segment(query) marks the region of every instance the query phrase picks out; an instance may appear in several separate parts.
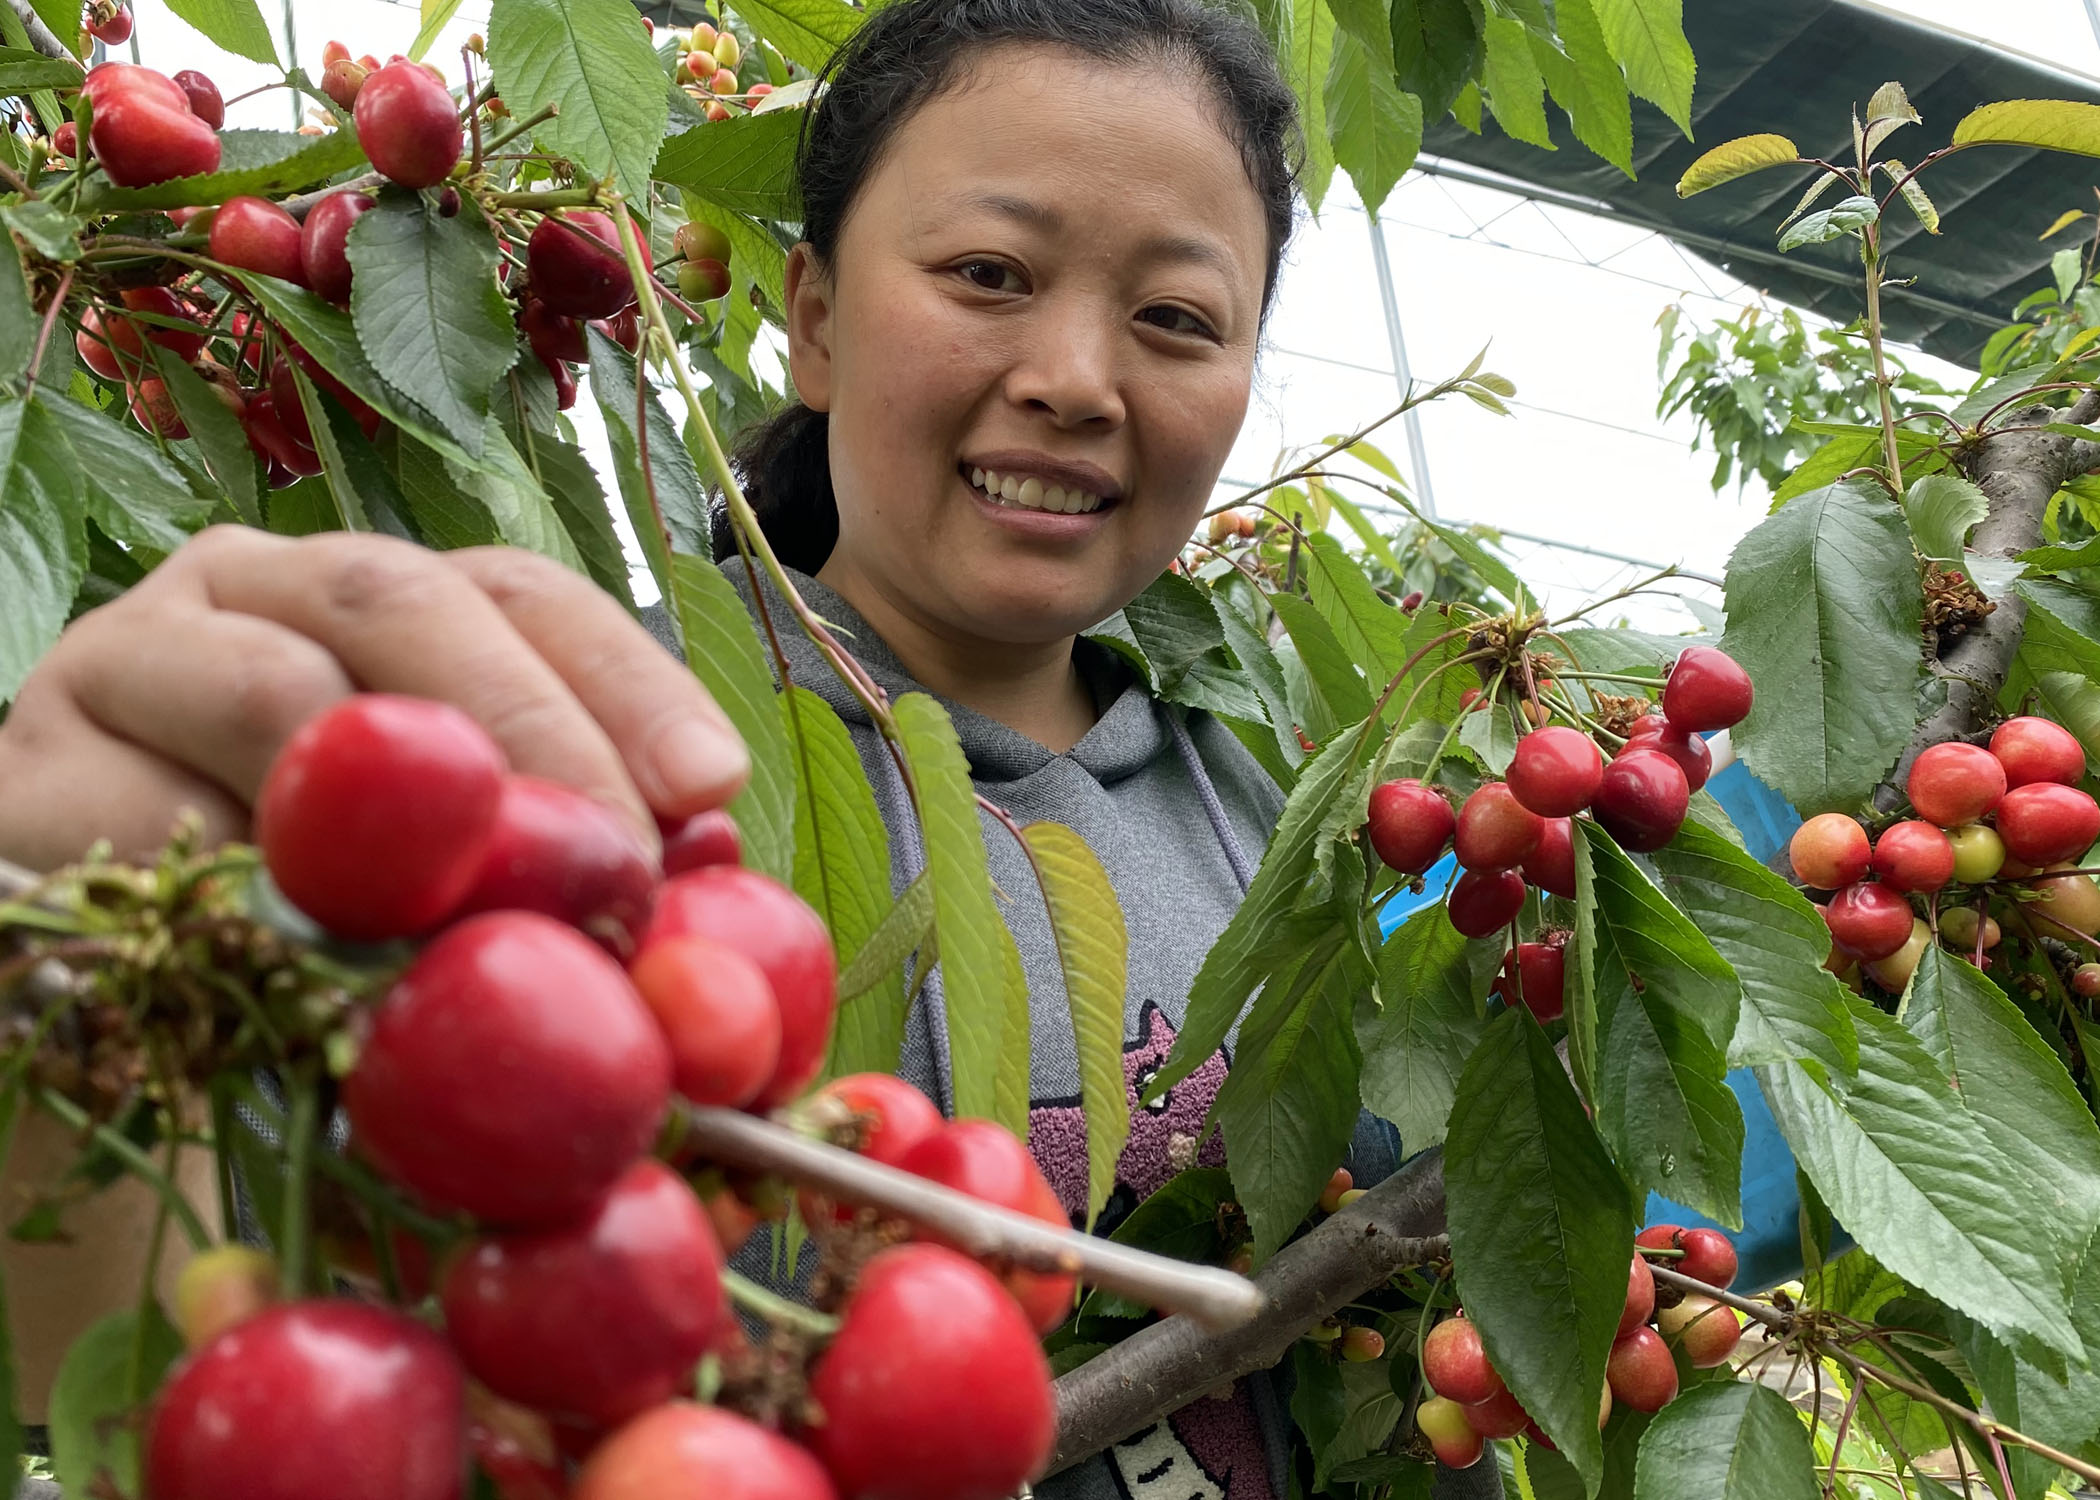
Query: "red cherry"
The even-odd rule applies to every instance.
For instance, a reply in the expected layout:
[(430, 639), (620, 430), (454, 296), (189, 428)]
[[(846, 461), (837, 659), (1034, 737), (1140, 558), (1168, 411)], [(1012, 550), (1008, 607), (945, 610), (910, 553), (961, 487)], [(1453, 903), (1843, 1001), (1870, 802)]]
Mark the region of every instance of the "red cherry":
[(1882, 882), (1901, 892), (1932, 893), (1942, 888), (1953, 878), (1955, 857), (1953, 845), (1942, 830), (1922, 820), (1907, 820), (1890, 826), (1875, 843), (1871, 865)]
[[(817, 1107), (826, 1103), (861, 1119), (861, 1136), (855, 1150), (871, 1160), (898, 1167), (918, 1144), (943, 1130), (946, 1124), (935, 1104), (914, 1086), (893, 1074), (863, 1073), (844, 1076), (821, 1086), (808, 1101), (812, 1119), (826, 1119), (826, 1114)], [(807, 1223), (819, 1223), (824, 1211), (817, 1196), (806, 1191), (797, 1196), (802, 1216)], [(853, 1205), (833, 1205), (829, 1216), (836, 1222), (848, 1222), (854, 1215)]]
[(705, 1496), (709, 1500), (837, 1500), (830, 1478), (806, 1448), (722, 1408), (682, 1402), (671, 1402), (637, 1417), (595, 1447), (570, 1492), (570, 1500), (661, 1500), (673, 1496)]
[(2034, 782), (2007, 792), (1996, 809), (1995, 826), (2012, 858), (2028, 865), (2043, 866), (2082, 857), (2100, 835), (2100, 805), (2088, 794), (2076, 788), (2049, 782)]
[(442, 920), (471, 887), (496, 822), (504, 769), (502, 753), (482, 728), (460, 710), (434, 701), (381, 694), (357, 694), (311, 718), (288, 740), (265, 776), (255, 807), (256, 838), (273, 879), (292, 902), (334, 934), (364, 940), (419, 934)]
[(763, 1112), (796, 1098), (821, 1069), (836, 1009), (836, 958), (822, 920), (795, 893), (764, 875), (738, 867), (713, 866), (679, 876), (660, 887), (656, 908), (643, 940), (644, 947), (666, 936), (689, 935), (705, 937), (737, 950), (758, 964), (772, 987), (782, 1020), (780, 1060), (774, 1076), (750, 1107)]
[(534, 353), (551, 368), (557, 361), (587, 362), (588, 352), (581, 321), (552, 311), (541, 298), (527, 298), (517, 323)]
[(1789, 856), (1795, 875), (1808, 887), (1834, 891), (1855, 883), (1865, 875), (1872, 861), (1872, 850), (1866, 830), (1850, 815), (1832, 812), (1810, 817), (1796, 829), (1789, 842)]
[(354, 111), (355, 102), (372, 70), (360, 63), (346, 58), (325, 64), (320, 84), (322, 91), (342, 110)]
[[(1066, 1212), (1026, 1145), (1002, 1126), (987, 1120), (959, 1119), (921, 1140), (897, 1164), (904, 1170), (939, 1183), (971, 1197), (1035, 1217), (1064, 1229), (1071, 1225)], [(1038, 1332), (1047, 1332), (1068, 1317), (1073, 1304), (1074, 1278), (1013, 1269), (1004, 1275), (1004, 1283)], [(937, 1236), (921, 1234), (921, 1238), (941, 1243)]]
[(1698, 735), (1670, 725), (1664, 720), (1665, 727), (1660, 731), (1630, 742), (1621, 752), (1638, 746), (1655, 750), (1666, 755), (1677, 763), (1686, 776), (1689, 791), (1696, 792), (1703, 787), (1711, 775), (1712, 755), (1706, 741)]
[(345, 1300), (294, 1302), (263, 1310), (215, 1339), (178, 1367), (155, 1401), (143, 1455), (144, 1490), (156, 1500), (312, 1500), (319, 1495), (351, 1500), (458, 1500), (465, 1465), (463, 1376), (441, 1337), (398, 1313)]
[(1523, 806), (1543, 817), (1570, 816), (1588, 806), (1603, 776), (1603, 758), (1594, 741), (1578, 730), (1565, 726), (1551, 726), (1531, 731), (1518, 744), (1507, 773), (1508, 789)]
[(1636, 1235), (1635, 1245), (1640, 1248), (1669, 1249), (1681, 1248), (1678, 1237), (1684, 1232), (1681, 1225), (1663, 1223), (1645, 1228)]
[(1372, 847), (1384, 863), (1403, 874), (1421, 874), (1436, 861), (1455, 832), (1456, 818), (1449, 802), (1439, 792), (1414, 778), (1384, 782), (1373, 789), (1370, 795), (1366, 828)]
[(173, 75), (173, 81), (184, 92), (192, 113), (215, 131), (224, 126), (225, 106), (220, 92), (215, 83), (205, 74), (196, 70), (182, 70)]
[(1465, 1408), (1446, 1398), (1435, 1396), (1421, 1401), (1416, 1410), (1416, 1426), (1429, 1443), (1439, 1462), (1446, 1468), (1466, 1470), (1479, 1462), (1485, 1450), (1484, 1440), (1472, 1425)]
[(302, 228), (300, 248), (304, 279), (316, 294), (340, 306), (349, 305), (353, 273), (347, 254), (347, 236), (357, 217), (377, 206), (375, 200), (366, 194), (346, 191), (331, 193), (310, 209)]
[[(290, 340), (285, 340), (285, 351), (316, 386), (340, 402), (357, 423), (368, 439), (375, 436), (381, 421), (377, 412), (316, 361), (306, 350)], [(287, 383), (280, 388), (279, 407), (298, 406), (298, 401), (286, 399), (292, 388)], [(272, 388), (279, 388), (280, 379), (288, 382), (289, 377), (273, 371)]]
[(1514, 871), (1467, 871), (1460, 874), (1447, 895), (1448, 915), (1455, 929), (1468, 938), (1485, 937), (1508, 925), (1522, 907), (1526, 889), (1524, 879)]
[(1467, 1423), (1484, 1438), (1507, 1439), (1522, 1435), (1530, 1425), (1530, 1416), (1507, 1389), (1487, 1401), (1462, 1407)]
[(1737, 1251), (1726, 1235), (1715, 1229), (1700, 1227), (1682, 1230), (1677, 1239), (1685, 1253), (1676, 1268), (1684, 1275), (1724, 1291), (1733, 1284), (1738, 1268)]
[(343, 1090), (358, 1151), (426, 1201), (497, 1223), (532, 1226), (564, 1223), (581, 1215), (653, 1141), (668, 1100), (672, 1059), (661, 1033), (617, 964), (577, 932), (535, 912), (496, 912), (473, 917), (448, 929), (425, 948), (371, 1016), (370, 1032)]
[(674, 1091), (695, 1104), (728, 1107), (745, 1106), (771, 1080), (777, 1066), (782, 1030), (779, 1008), (762, 970), (742, 953), (702, 937), (663, 938), (643, 950), (630, 969), (630, 978), (663, 1029), (672, 1052)]
[(60, 124), (52, 133), (52, 149), (57, 155), (69, 159), (75, 159), (78, 155), (78, 135), (76, 123), (69, 119)]
[(128, 6), (119, 4), (103, 19), (89, 23), (88, 30), (95, 38), (110, 46), (120, 45), (130, 40), (134, 27), (134, 17)]
[(1571, 900), (1576, 898), (1572, 820), (1568, 818), (1547, 819), (1538, 845), (1519, 867), (1525, 881), (1552, 894)]
[(216, 171), (220, 163), (221, 147), (216, 130), (193, 114), (184, 91), (155, 70), (124, 63), (104, 63), (89, 73), (82, 90), (93, 106), (89, 146), (113, 184), (124, 187), (137, 187)]
[(129, 405), (133, 416), (144, 429), (168, 440), (179, 440), (188, 437), (188, 430), (163, 381), (150, 377), (141, 381), (129, 391)]
[(93, 371), (109, 379), (128, 378), (147, 368), (141, 338), (149, 339), (187, 362), (199, 355), (208, 339), (190, 307), (163, 286), (147, 286), (123, 290), (119, 297), (129, 311), (175, 321), (197, 330), (193, 333), (112, 313), (106, 321), (92, 308), (82, 315), (81, 332), (76, 338), (76, 348)]
[(137, 327), (129, 320), (113, 315), (106, 323), (97, 309), (90, 307), (83, 312), (79, 332), (75, 335), (76, 352), (91, 371), (105, 379), (127, 381), (137, 378), (146, 367)]
[[(265, 390), (249, 399), (240, 419), (251, 449), (268, 464), (285, 472), (288, 482), (302, 476), (317, 474), (323, 469), (318, 454), (309, 441), (294, 435), (292, 428), (279, 414), (275, 394)], [(300, 433), (310, 433), (302, 412), (295, 403), (285, 409), (294, 414)]]
[(1607, 1362), (1607, 1379), (1614, 1398), (1637, 1411), (1656, 1412), (1676, 1397), (1679, 1387), (1676, 1366), (1668, 1348), (1656, 1330), (1641, 1325), (1614, 1343)]
[(1731, 1308), (1700, 1295), (1689, 1295), (1675, 1306), (1658, 1313), (1660, 1331), (1667, 1342), (1680, 1345), (1693, 1368), (1715, 1368), (1726, 1363), (1736, 1348), (1741, 1332), (1740, 1315)]
[(1455, 845), (1458, 862), (1471, 872), (1512, 868), (1534, 851), (1543, 832), (1543, 819), (1524, 805), (1505, 782), (1487, 782), (1466, 799), (1457, 819)]
[(230, 267), (250, 270), (302, 285), (306, 283), (300, 222), (278, 204), (249, 194), (231, 198), (214, 214), (207, 243), (211, 257)]
[(433, 186), (445, 178), (459, 161), (465, 137), (452, 97), (442, 81), (421, 65), (401, 59), (373, 71), (356, 90), (353, 117), (358, 139), (375, 169), (400, 186), (417, 189)]
[(2007, 790), (2007, 776), (2003, 764), (1987, 750), (1957, 741), (1930, 746), (1915, 758), (1907, 778), (1907, 796), (1920, 817), (1945, 829), (1974, 821), (1996, 806)]
[(802, 1436), (829, 1472), (844, 1500), (1004, 1500), (1040, 1471), (1051, 1453), (1057, 1421), (1048, 1365), (1024, 1314), (990, 1272), (955, 1251), (931, 1244), (908, 1244), (883, 1251), (868, 1262), (845, 1309), (839, 1332), (814, 1365), (808, 1388), (823, 1417)]
[(739, 865), (741, 861), (741, 840), (735, 821), (725, 810), (713, 809), (682, 820), (658, 820), (663, 839), (662, 869), (667, 877), (714, 865)]
[(516, 774), (505, 779), (492, 832), (472, 886), (456, 908), (456, 915), (503, 909), (537, 911), (582, 930), (621, 955), (632, 951), (633, 937), (646, 922), (656, 882), (655, 864), (639, 831), (611, 807), (567, 786)]
[(1532, 942), (1519, 944), (1504, 958), (1502, 985), (1505, 996), (1518, 997), (1542, 1024), (1561, 1017), (1564, 1007), (1564, 946)]
[(637, 304), (631, 304), (610, 319), (594, 320), (591, 324), (619, 344), (630, 353), (637, 351), (641, 340), (641, 329)]
[(610, 318), (634, 300), (634, 286), (622, 252), (617, 228), (607, 214), (589, 210), (572, 210), (544, 217), (527, 243), (527, 265), (533, 289), (551, 311), (577, 319)]
[(724, 1313), (720, 1251), (706, 1215), (688, 1184), (654, 1158), (635, 1161), (582, 1220), (541, 1231), (492, 1236), (471, 1244), (450, 1266), (440, 1292), (447, 1332), (469, 1371), (499, 1395), (533, 1408), (612, 1424), (667, 1399), (687, 1383)]
[(1837, 892), (1822, 910), (1836, 945), (1853, 957), (1870, 962), (1884, 958), (1900, 949), (1911, 935), (1913, 914), (1908, 900), (1886, 884), (1857, 883)]
[(1742, 720), (1750, 710), (1754, 692), (1748, 674), (1728, 654), (1711, 647), (1690, 647), (1682, 652), (1670, 671), (1662, 696), (1663, 713), (1673, 726), (1686, 731), (1726, 730)]
[(1491, 1401), (1506, 1391), (1504, 1382), (1487, 1358), (1476, 1326), (1461, 1314), (1438, 1323), (1425, 1339), (1422, 1351), (1422, 1371), (1431, 1389), (1441, 1396), (1467, 1407)]
[(1667, 845), (1683, 822), (1688, 808), (1689, 786), (1683, 772), (1674, 760), (1657, 750), (1643, 748), (1625, 752), (1608, 764), (1592, 807), (1595, 818), (1623, 848), (1637, 852), (1651, 852)]
[(1630, 1263), (1627, 1296), (1617, 1328), (1617, 1338), (1624, 1339), (1635, 1329), (1646, 1323), (1654, 1311), (1656, 1299), (1656, 1285), (1651, 1269), (1645, 1259), (1635, 1252)]
[(2086, 758), (2081, 744), (2071, 732), (2051, 721), (2035, 716), (2021, 716), (2006, 720), (1993, 733), (1988, 748), (2004, 767), (2009, 789), (2039, 782), (2053, 782), (2074, 786), (2085, 774)]
[(566, 365), (557, 364), (549, 368), (557, 398), (557, 410), (566, 411), (573, 407), (578, 395), (578, 387), (574, 375)]

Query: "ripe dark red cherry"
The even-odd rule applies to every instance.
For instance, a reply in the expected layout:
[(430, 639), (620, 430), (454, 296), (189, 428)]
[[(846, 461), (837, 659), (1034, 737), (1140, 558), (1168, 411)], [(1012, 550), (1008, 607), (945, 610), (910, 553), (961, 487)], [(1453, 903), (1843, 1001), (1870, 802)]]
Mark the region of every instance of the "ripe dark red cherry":
[(2084, 776), (2086, 759), (2082, 746), (2072, 733), (2054, 722), (2035, 716), (2021, 716), (2006, 720), (1992, 734), (1988, 750), (2004, 765), (2009, 789), (2043, 781), (2074, 785)]
[(1409, 778), (1380, 783), (1371, 793), (1366, 828), (1373, 849), (1387, 866), (1406, 875), (1421, 874), (1440, 857), (1456, 830), (1456, 817), (1448, 800), (1417, 779)]
[(558, 361), (585, 363), (589, 355), (581, 321), (552, 311), (540, 297), (527, 299), (517, 322), (535, 354), (551, 367)]
[(228, 199), (213, 216), (207, 244), (212, 258), (230, 267), (250, 270), (302, 285), (306, 282), (300, 222), (278, 204), (249, 194)]
[(617, 964), (581, 933), (534, 912), (494, 912), (466, 919), (432, 940), (372, 1014), (370, 1029), (344, 1091), (357, 1151), (429, 1203), (505, 1226), (556, 1225), (579, 1218), (652, 1142), (667, 1105), (672, 1061), (661, 1031)]
[[(442, 920), (470, 890), (495, 825), (504, 775), (503, 754), (480, 726), (460, 710), (435, 701), (380, 694), (348, 697), (307, 722), (285, 744), (264, 779), (255, 807), (255, 835), (271, 875), (288, 899), (331, 932), (353, 939), (372, 940), (422, 933)], [(251, 424), (262, 397), (248, 407)]]
[(630, 978), (663, 1029), (673, 1056), (673, 1089), (684, 1098), (698, 1105), (741, 1107), (757, 1096), (776, 1071), (782, 1032), (780, 1014), (770, 985), (758, 965), (739, 951), (704, 938), (685, 936), (659, 939), (643, 950), (630, 967)]
[(237, 1324), (180, 1364), (155, 1401), (143, 1454), (144, 1491), (156, 1500), (309, 1500), (322, 1495), (355, 1500), (458, 1500), (465, 1466), (464, 1376), (439, 1335), (402, 1314), (346, 1300), (296, 1302), (269, 1308)]
[[(1071, 1223), (1055, 1192), (1023, 1142), (1000, 1125), (987, 1120), (960, 1119), (922, 1139), (897, 1163), (902, 1169), (983, 1201), (1023, 1213), (1063, 1228)], [(1055, 1328), (1070, 1313), (1073, 1303), (1074, 1278), (1012, 1269), (1002, 1279), (1038, 1333)], [(937, 1236), (922, 1234), (922, 1238), (941, 1243)]]
[(1467, 1407), (1490, 1401), (1506, 1391), (1505, 1383), (1487, 1359), (1476, 1325), (1460, 1314), (1438, 1324), (1426, 1337), (1422, 1352), (1423, 1375), (1434, 1392)]
[(680, 821), (658, 820), (663, 839), (662, 871), (668, 877), (713, 865), (737, 865), (741, 863), (741, 839), (733, 818), (725, 810), (713, 809)]
[(1507, 786), (1520, 804), (1542, 817), (1567, 817), (1587, 807), (1603, 777), (1603, 757), (1593, 740), (1575, 728), (1557, 725), (1531, 731), (1519, 742), (1507, 772)]
[(1686, 776), (1689, 791), (1696, 792), (1703, 787), (1711, 775), (1712, 755), (1706, 741), (1697, 734), (1669, 725), (1664, 720), (1665, 726), (1661, 731), (1632, 742), (1625, 748), (1630, 749), (1635, 744), (1658, 751), (1675, 761)]
[(1866, 873), (1872, 861), (1872, 850), (1866, 831), (1857, 820), (1845, 814), (1832, 812), (1808, 818), (1796, 829), (1789, 842), (1790, 861), (1795, 874), (1805, 886), (1833, 891), (1858, 882)]
[(1689, 787), (1683, 772), (1674, 760), (1657, 750), (1642, 748), (1625, 751), (1607, 765), (1592, 807), (1595, 818), (1624, 849), (1649, 853), (1668, 844), (1684, 821), (1688, 807)]
[(1889, 886), (1872, 883), (1857, 883), (1837, 892), (1822, 910), (1834, 940), (1847, 954), (1870, 963), (1895, 953), (1910, 937), (1914, 918), (1909, 902)]
[(1642, 1412), (1658, 1412), (1678, 1395), (1679, 1383), (1675, 1362), (1658, 1331), (1641, 1325), (1618, 1340), (1609, 1353), (1606, 1376), (1614, 1399)]
[(1882, 882), (1901, 892), (1931, 893), (1940, 890), (1954, 877), (1955, 851), (1945, 832), (1922, 820), (1905, 820), (1885, 830), (1875, 844), (1871, 865)]
[(182, 70), (173, 75), (173, 82), (185, 92), (192, 114), (216, 131), (224, 126), (225, 107), (222, 96), (215, 83), (205, 74), (196, 70)]
[(309, 210), (301, 232), (301, 255), (306, 285), (325, 299), (340, 306), (348, 306), (354, 274), (347, 256), (347, 236), (357, 217), (377, 206), (374, 199), (363, 193), (344, 191), (330, 194)]
[(722, 1408), (680, 1401), (664, 1404), (626, 1424), (594, 1448), (569, 1493), (569, 1500), (662, 1500), (675, 1496), (705, 1496), (709, 1500), (836, 1500), (836, 1492), (822, 1467), (805, 1447)]
[(1571, 818), (1551, 818), (1546, 820), (1538, 846), (1521, 864), (1520, 871), (1526, 881), (1552, 894), (1571, 900), (1576, 897), (1573, 849), (1574, 828)]
[(2007, 790), (2007, 776), (2003, 764), (1987, 750), (1957, 741), (1930, 746), (1914, 759), (1907, 781), (1906, 792), (1918, 816), (1945, 829), (1974, 821), (1996, 806)]
[(1455, 845), (1458, 861), (1471, 872), (1512, 868), (1534, 851), (1543, 832), (1543, 819), (1521, 803), (1507, 783), (1487, 782), (1466, 799), (1457, 819)]
[(2036, 782), (2009, 790), (1996, 808), (1995, 824), (2011, 858), (2029, 865), (2044, 866), (2081, 857), (2100, 836), (2100, 803), (2078, 788), (2047, 782)]
[(92, 70), (81, 87), (94, 108), (88, 146), (114, 185), (136, 187), (215, 171), (220, 164), (221, 146), (217, 132), (190, 110), (187, 94), (171, 80), (152, 69), (126, 63), (105, 63)]
[(289, 476), (287, 481), (321, 472), (322, 464), (310, 440), (310, 429), (296, 401), (287, 407), (297, 425), (297, 431), (279, 415), (275, 394), (264, 390), (250, 398), (240, 419), (250, 446), (265, 462)]
[(1542, 1024), (1560, 1018), (1564, 1008), (1565, 948), (1559, 944), (1530, 942), (1518, 944), (1504, 959), (1501, 986), (1507, 998), (1519, 998)]
[(534, 290), (552, 312), (585, 320), (613, 316), (634, 300), (634, 285), (621, 250), (618, 231), (609, 215), (591, 210), (572, 210), (546, 216), (532, 233), (527, 249), (529, 275)]
[(1028, 1319), (990, 1272), (962, 1255), (937, 1245), (909, 1244), (882, 1251), (867, 1264), (844, 1311), (841, 1327), (812, 1370), (808, 1389), (823, 1416), (803, 1437), (830, 1474), (844, 1500), (1003, 1500), (1040, 1471), (1051, 1452), (1057, 1419), (1048, 1366)]
[[(945, 1123), (937, 1107), (918, 1089), (894, 1074), (860, 1073), (836, 1079), (819, 1088), (804, 1105), (811, 1119), (829, 1126), (834, 1112), (858, 1118), (858, 1139), (853, 1144), (858, 1153), (887, 1166), (899, 1166), (920, 1142), (943, 1130)], [(821, 1211), (816, 1196), (805, 1190), (798, 1197), (805, 1222), (818, 1223)], [(854, 1217), (853, 1205), (839, 1204), (832, 1209), (832, 1218), (841, 1223)]]
[(1682, 652), (1670, 672), (1662, 696), (1663, 713), (1673, 726), (1686, 731), (1710, 731), (1730, 728), (1744, 718), (1752, 705), (1753, 691), (1749, 675), (1727, 654), (1711, 647), (1691, 647)]
[(134, 18), (129, 6), (119, 3), (100, 18), (90, 22), (88, 29), (95, 38), (110, 46), (120, 45), (130, 40), (134, 27)]
[(647, 920), (656, 881), (656, 868), (640, 831), (614, 809), (572, 788), (533, 777), (516, 775), (505, 778), (494, 824), (472, 887), (461, 901), (456, 914), (509, 909), (540, 912), (582, 930), (622, 955), (633, 951), (633, 939)]
[(1676, 1240), (1685, 1253), (1676, 1268), (1684, 1275), (1724, 1290), (1733, 1284), (1738, 1268), (1738, 1257), (1733, 1243), (1720, 1231), (1702, 1226), (1680, 1231)]
[(1467, 870), (1461, 873), (1450, 889), (1447, 899), (1448, 916), (1456, 930), (1468, 938), (1486, 937), (1508, 925), (1522, 908), (1526, 887), (1523, 878), (1512, 870), (1488, 871)]
[(452, 97), (444, 84), (421, 65), (401, 59), (375, 70), (356, 88), (353, 118), (358, 138), (373, 166), (393, 182), (412, 189), (431, 187), (444, 179), (459, 161), (465, 136)]
[(666, 1165), (646, 1157), (629, 1168), (583, 1219), (553, 1229), (488, 1237), (472, 1244), (451, 1263), (440, 1291), (447, 1332), (469, 1371), (499, 1395), (533, 1408), (607, 1424), (622, 1421), (669, 1398), (688, 1382), (724, 1314), (720, 1251), (705, 1212), (690, 1187)]

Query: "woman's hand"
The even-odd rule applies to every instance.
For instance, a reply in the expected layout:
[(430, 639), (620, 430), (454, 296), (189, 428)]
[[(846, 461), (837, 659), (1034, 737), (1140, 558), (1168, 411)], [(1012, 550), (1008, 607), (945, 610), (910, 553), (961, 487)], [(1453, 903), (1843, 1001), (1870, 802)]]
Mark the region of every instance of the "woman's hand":
[(42, 870), (80, 857), (96, 838), (110, 838), (121, 856), (158, 849), (184, 807), (203, 814), (207, 842), (246, 836), (249, 807), (267, 768), (288, 734), (326, 705), (356, 690), (389, 691), (447, 700), (488, 728), (517, 770), (570, 784), (622, 809), (653, 840), (655, 813), (678, 817), (723, 804), (746, 780), (749, 759), (732, 726), (691, 674), (592, 582), (534, 553), (495, 548), (438, 553), (382, 536), (331, 533), (295, 540), (232, 525), (202, 532), (123, 597), (76, 620), (25, 682), (0, 731), (0, 856)]

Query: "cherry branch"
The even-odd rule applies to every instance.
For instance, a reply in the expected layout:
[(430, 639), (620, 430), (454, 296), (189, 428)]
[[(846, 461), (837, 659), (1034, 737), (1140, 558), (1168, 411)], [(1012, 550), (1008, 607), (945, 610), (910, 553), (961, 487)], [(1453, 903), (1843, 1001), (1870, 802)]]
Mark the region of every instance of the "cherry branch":
[(77, 62), (77, 58), (50, 30), (38, 15), (28, 0), (9, 0), (10, 6), (23, 27), (32, 48), (48, 57)]

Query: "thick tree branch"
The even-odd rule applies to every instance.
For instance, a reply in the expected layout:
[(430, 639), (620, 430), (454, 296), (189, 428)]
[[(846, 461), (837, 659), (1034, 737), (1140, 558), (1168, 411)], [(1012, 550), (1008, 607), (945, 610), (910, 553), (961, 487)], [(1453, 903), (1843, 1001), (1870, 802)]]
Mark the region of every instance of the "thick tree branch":
[(33, 48), (48, 57), (77, 61), (70, 50), (50, 31), (27, 0), (7, 0), (19, 19)]
[(1433, 1150), (1418, 1157), (1307, 1235), (1280, 1251), (1253, 1280), (1266, 1305), (1256, 1318), (1225, 1333), (1209, 1333), (1185, 1317), (1170, 1317), (1146, 1328), (1056, 1381), (1060, 1429), (1050, 1472), (1062, 1470), (1149, 1426), (1225, 1382), (1277, 1363), (1305, 1331), (1405, 1268), (1446, 1254), (1441, 1153)]
[[(2100, 415), (2100, 390), (2087, 391), (2069, 411), (2036, 406), (2011, 414), (2007, 426), (2027, 429), (1998, 432), (1982, 439), (1961, 466), (1990, 500), (1990, 513), (1975, 529), (1969, 550), (1985, 556), (2009, 559), (2040, 544), (2043, 517), (2050, 499), (2068, 478), (2090, 466), (2092, 444), (2035, 429), (2045, 422), (2087, 423)], [(1882, 812), (1892, 811), (1903, 802), (1902, 788), (1915, 757), (1932, 744), (1974, 736), (1991, 714), (2024, 634), (2026, 601), (2013, 593), (1996, 600), (1996, 609), (1959, 638), (1933, 668), (1947, 686), (1947, 701), (1919, 725), (1874, 802)]]

